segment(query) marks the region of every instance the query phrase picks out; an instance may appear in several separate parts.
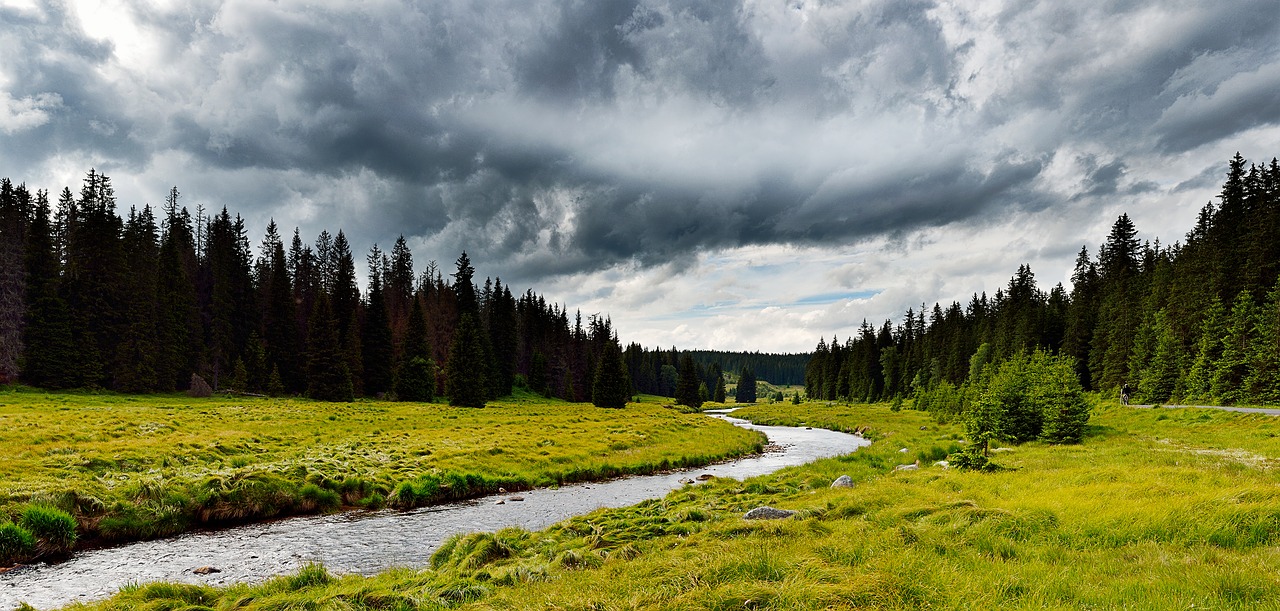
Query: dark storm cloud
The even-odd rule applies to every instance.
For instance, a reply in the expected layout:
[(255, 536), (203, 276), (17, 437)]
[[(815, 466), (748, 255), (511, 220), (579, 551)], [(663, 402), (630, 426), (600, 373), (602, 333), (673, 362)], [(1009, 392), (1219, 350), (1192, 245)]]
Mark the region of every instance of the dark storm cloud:
[(138, 165), (150, 155), (144, 144), (129, 138), (136, 118), (129, 115), (115, 102), (113, 84), (96, 71), (111, 60), (112, 45), (89, 38), (63, 5), (49, 5), (44, 15), (36, 16), (11, 7), (0, 7), (0, 56), (6, 57), (0, 64), (0, 83), (9, 82), (0, 94), (15, 99), (41, 97), (57, 101), (45, 110), (49, 120), (41, 125), (4, 136), (0, 162), (15, 171), (32, 171), (41, 161), (65, 151), (89, 151), (112, 167)]
[[(11, 173), (29, 172), (64, 159), (114, 163), (122, 171), (172, 166), (201, 176), (165, 176), (164, 182), (197, 185), (203, 199), (290, 222), (347, 229), (355, 244), (387, 243), (400, 233), (446, 252), (462, 249), (527, 276), (601, 269), (629, 260), (656, 266), (694, 252), (752, 244), (836, 244), (955, 223), (987, 223), (1068, 201), (1080, 207), (1159, 188), (1151, 177), (1132, 175), (1167, 151), (1186, 151), (1280, 121), (1280, 16), (1271, 0), (1235, 3), (1133, 1), (1067, 4), (1021, 0), (990, 11), (920, 0), (859, 2), (696, 2), (653, 0), (340, 3), (328, 6), (230, 0), (165, 9), (138, 2), (123, 10), (149, 48), (139, 52), (89, 36), (69, 8), (49, 2), (33, 10), (0, 8), (0, 72), (9, 104), (40, 111), (0, 125), (0, 163)], [(1073, 161), (1080, 166), (1066, 179), (1048, 170)]]

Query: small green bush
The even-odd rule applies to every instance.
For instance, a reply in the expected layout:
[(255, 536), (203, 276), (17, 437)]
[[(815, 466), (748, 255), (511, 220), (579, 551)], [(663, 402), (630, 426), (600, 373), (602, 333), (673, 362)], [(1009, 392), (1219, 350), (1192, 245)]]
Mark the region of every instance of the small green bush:
[(19, 524), (38, 540), (42, 551), (57, 553), (70, 551), (77, 540), (77, 522), (70, 514), (59, 509), (45, 505), (30, 505), (24, 509), (21, 515)]
[(0, 566), (13, 564), (31, 556), (36, 546), (36, 537), (26, 529), (11, 522), (0, 523)]

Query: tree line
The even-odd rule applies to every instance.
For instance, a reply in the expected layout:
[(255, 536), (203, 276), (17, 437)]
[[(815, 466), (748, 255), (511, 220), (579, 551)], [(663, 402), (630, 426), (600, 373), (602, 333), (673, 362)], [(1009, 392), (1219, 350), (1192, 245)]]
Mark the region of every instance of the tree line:
[(455, 271), (448, 275), (432, 261), (418, 271), (403, 235), (387, 253), (374, 245), (367, 256), (367, 290), (361, 291), (349, 242), (343, 232), (322, 231), (312, 244), (305, 243), (296, 228), (288, 244), (272, 220), (254, 252), (243, 218), (223, 210), (209, 214), (200, 206), (193, 217), (175, 186), (160, 210), (131, 208), (121, 217), (109, 176), (90, 170), (77, 196), (66, 187), (53, 202), (47, 192), (0, 179), (0, 383), (20, 382), (44, 388), (102, 388), (131, 393), (185, 390), (198, 378), (216, 389), (275, 395), (305, 395), (329, 401), (383, 395), (422, 401), (446, 394), (452, 403), (478, 406), (521, 385), (546, 395), (573, 401), (599, 400), (621, 408), (632, 388), (610, 319), (573, 313), (529, 290), (517, 296), (498, 278), (477, 287), (474, 268), (465, 252), (457, 259)]
[(1139, 240), (1137, 228), (1126, 213), (1118, 217), (1095, 257), (1083, 246), (1076, 259), (1069, 291), (1060, 282), (1047, 291), (1039, 287), (1029, 266), (1024, 264), (993, 296), (975, 294), (968, 302), (908, 309), (899, 325), (887, 320), (878, 327), (864, 321), (853, 337), (820, 340), (807, 366), (804, 383), (810, 399), (880, 401), (898, 397), (937, 398), (955, 392), (970, 379), (974, 363), (998, 363), (1038, 351), (1068, 359), (1084, 390), (1112, 392), (1127, 384), (1141, 402), (1280, 404), (1280, 173), (1280, 163), (1252, 164), (1238, 153), (1230, 160), (1219, 196), (1201, 209), (1195, 225), (1182, 240), (1171, 245)]

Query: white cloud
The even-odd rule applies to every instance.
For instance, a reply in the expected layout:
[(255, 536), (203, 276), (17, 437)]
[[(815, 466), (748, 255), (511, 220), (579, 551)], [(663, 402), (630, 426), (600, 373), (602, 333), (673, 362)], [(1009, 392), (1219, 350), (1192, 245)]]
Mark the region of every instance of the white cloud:
[(51, 114), (57, 111), (62, 105), (62, 98), (56, 93), (43, 93), (14, 100), (7, 92), (0, 91), (0, 131), (10, 134), (39, 127), (49, 122)]

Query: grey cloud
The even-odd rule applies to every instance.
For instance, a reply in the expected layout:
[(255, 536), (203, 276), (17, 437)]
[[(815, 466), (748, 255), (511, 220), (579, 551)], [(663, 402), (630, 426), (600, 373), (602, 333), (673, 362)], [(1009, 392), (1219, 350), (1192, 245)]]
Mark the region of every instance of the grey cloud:
[[(1016, 212), (1036, 212), (1074, 196), (1086, 208), (1106, 196), (1154, 189), (1151, 177), (1125, 175), (1167, 151), (1183, 151), (1280, 119), (1277, 17), (1268, 0), (1236, 4), (1129, 2), (1069, 4), (1029, 1), (1006, 7), (992, 24), (948, 22), (947, 5), (921, 0), (854, 3), (771, 3), (632, 0), (557, 2), (440, 0), (327, 6), (249, 2), (160, 9), (140, 2), (130, 12), (156, 44), (165, 73), (104, 77), (118, 61), (111, 44), (90, 39), (58, 4), (42, 6), (43, 18), (0, 8), (0, 48), (24, 61), (0, 63), (15, 98), (56, 93), (64, 102), (45, 124), (5, 137), (0, 163), (12, 173), (32, 171), (61, 154), (112, 160), (123, 172), (147, 167), (170, 155), (190, 155), (190, 175), (165, 178), (191, 194), (291, 224), (342, 226), (355, 243), (388, 242), (401, 232), (447, 252), (467, 248), (477, 259), (527, 277), (602, 269), (625, 261), (657, 266), (693, 252), (767, 243), (826, 245), (956, 223), (990, 223)], [(1074, 185), (1059, 194), (1041, 179), (1057, 152), (1100, 151)], [(1167, 30), (1142, 32), (1151, 41), (1110, 58), (1114, 23)], [(653, 144), (634, 125), (648, 124), (679, 142)], [(1147, 14), (1186, 15), (1185, 20), (1144, 20)], [(603, 140), (616, 160), (599, 162)], [(904, 160), (886, 171), (880, 157)]]
[(1172, 151), (1183, 151), (1230, 136), (1254, 127), (1280, 123), (1280, 61), (1258, 67), (1255, 71), (1236, 74), (1218, 84), (1212, 92), (1186, 94), (1165, 109), (1153, 127), (1163, 148)]
[(0, 161), (17, 171), (31, 171), (44, 159), (68, 152), (85, 152), (101, 167), (136, 167), (147, 159), (145, 146), (130, 137), (136, 119), (123, 112), (111, 86), (96, 70), (108, 62), (112, 51), (111, 46), (88, 38), (63, 5), (46, 6), (44, 15), (34, 16), (16, 9), (0, 7), (0, 49), (9, 59), (0, 64), (0, 77), (7, 77), (9, 96), (19, 98), (56, 95), (61, 103), (49, 111), (48, 122), (4, 137), (4, 146), (11, 154), (0, 153)]

